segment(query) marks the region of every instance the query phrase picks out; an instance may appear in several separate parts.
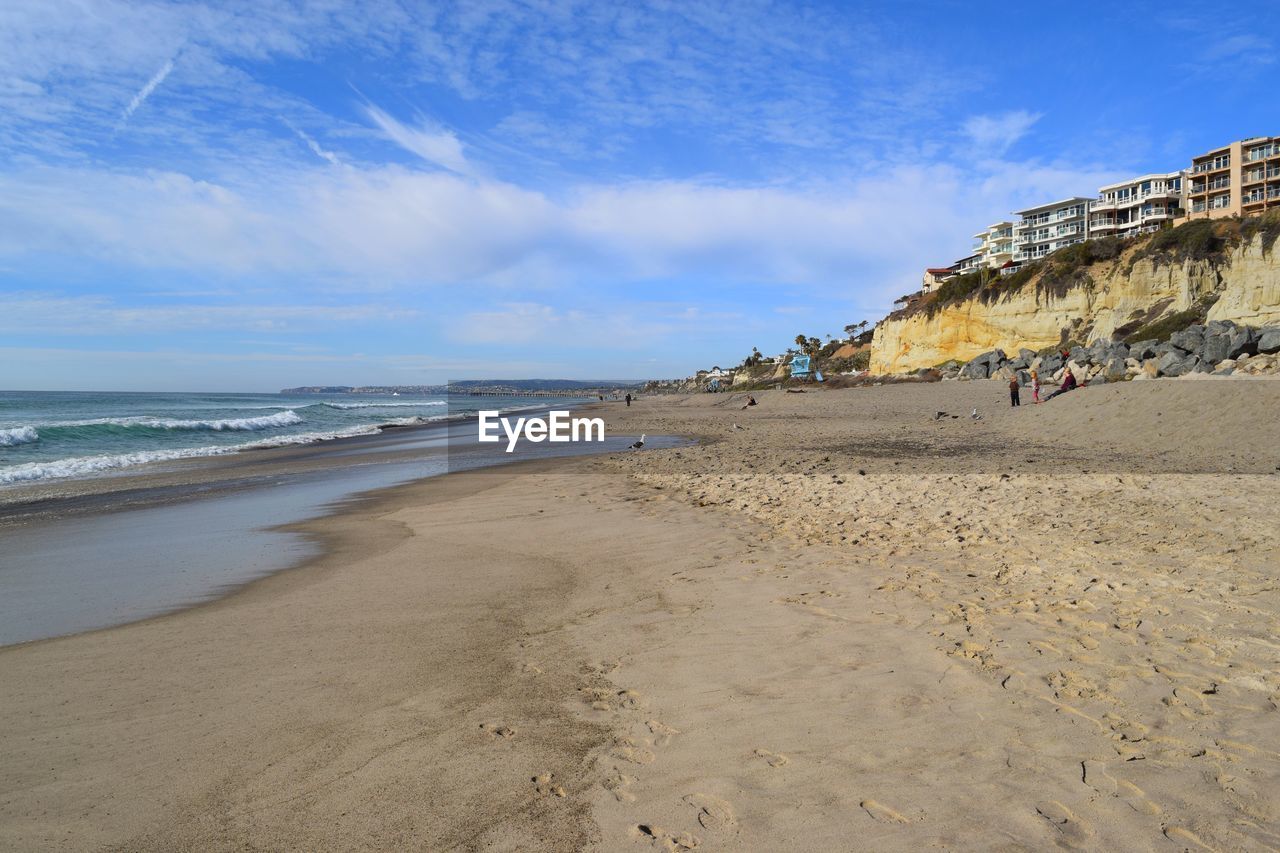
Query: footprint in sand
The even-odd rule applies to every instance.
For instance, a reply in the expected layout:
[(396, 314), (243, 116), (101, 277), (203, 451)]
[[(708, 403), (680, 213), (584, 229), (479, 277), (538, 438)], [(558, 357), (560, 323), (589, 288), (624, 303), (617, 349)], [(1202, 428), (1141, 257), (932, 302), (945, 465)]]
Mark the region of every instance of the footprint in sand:
[(1042, 817), (1058, 832), (1063, 842), (1072, 847), (1086, 845), (1093, 836), (1092, 830), (1069, 810), (1066, 806), (1056, 801), (1046, 801), (1036, 805), (1035, 810)]
[(1117, 777), (1110, 773), (1106, 761), (1086, 760), (1082, 762), (1082, 780), (1088, 785), (1101, 794), (1120, 798), (1137, 813), (1148, 815), (1155, 815), (1161, 813), (1161, 808), (1146, 797), (1145, 792), (1136, 785), (1126, 780)]
[(789, 763), (790, 759), (785, 755), (779, 753), (775, 753), (764, 749), (756, 749), (753, 754), (758, 757), (763, 758), (770, 766), (775, 768), (784, 766)]
[(908, 824), (909, 819), (897, 811), (872, 799), (867, 799), (860, 802), (860, 807), (873, 819), (879, 822), (885, 823)]
[(1164, 826), (1161, 831), (1168, 839), (1183, 846), (1184, 850), (1200, 849), (1213, 850), (1214, 848), (1207, 844), (1194, 833), (1182, 827)]
[(615, 757), (637, 764), (644, 765), (651, 764), (655, 759), (655, 754), (648, 748), (650, 744), (646, 741), (637, 742), (631, 738), (623, 736), (616, 739), (613, 753)]
[(683, 801), (695, 809), (699, 823), (704, 829), (717, 832), (736, 831), (737, 823), (736, 816), (731, 806), (726, 800), (708, 794), (693, 794), (685, 797)]
[(649, 824), (639, 824), (632, 830), (634, 837), (638, 840), (647, 840), (659, 847), (668, 851), (689, 850), (697, 848), (702, 843), (698, 837), (687, 832), (672, 835), (660, 827)]
[(561, 786), (554, 783), (552, 773), (548, 772), (532, 777), (536, 793), (542, 796), (553, 796), (562, 798), (566, 796), (566, 790)]
[(508, 739), (512, 738), (517, 734), (516, 730), (508, 726), (494, 723), (481, 723), (480, 728), (489, 734), (497, 738)]
[(533, 675), (540, 675), (544, 673), (544, 670), (532, 662), (528, 662), (523, 665), (522, 670), (525, 673)]
[(616, 771), (602, 782), (602, 786), (613, 794), (617, 802), (634, 802), (637, 798), (626, 789), (637, 781), (637, 777), (628, 775)]
[(653, 741), (653, 745), (659, 747), (664, 747), (668, 745), (674, 735), (680, 734), (680, 731), (657, 720), (649, 720), (645, 722), (649, 730), (654, 736)]

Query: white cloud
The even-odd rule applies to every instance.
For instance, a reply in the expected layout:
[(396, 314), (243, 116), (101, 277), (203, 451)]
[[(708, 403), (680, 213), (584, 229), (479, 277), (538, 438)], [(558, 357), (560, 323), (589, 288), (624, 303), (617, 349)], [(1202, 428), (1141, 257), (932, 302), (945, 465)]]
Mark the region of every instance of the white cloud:
[(1020, 110), (1000, 114), (971, 116), (963, 123), (963, 131), (980, 153), (987, 156), (1000, 157), (1027, 134), (1035, 123), (1041, 118), (1043, 114)]
[(369, 105), (364, 109), (368, 117), (378, 125), (387, 137), (401, 147), (428, 162), (462, 175), (470, 175), (474, 170), (464, 157), (461, 144), (455, 135), (447, 131), (408, 127), (375, 106)]
[(293, 131), (304, 144), (318, 157), (333, 165), (341, 165), (341, 161), (336, 154), (321, 147), (316, 140), (288, 119), (282, 116), (281, 121)]
[(150, 334), (200, 330), (244, 330), (280, 333), (365, 323), (399, 322), (419, 318), (419, 311), (386, 305), (366, 304), (334, 306), (314, 305), (231, 305), (194, 304), (126, 306), (102, 296), (65, 296), (36, 292), (0, 293), (0, 333), (11, 335), (97, 335)]

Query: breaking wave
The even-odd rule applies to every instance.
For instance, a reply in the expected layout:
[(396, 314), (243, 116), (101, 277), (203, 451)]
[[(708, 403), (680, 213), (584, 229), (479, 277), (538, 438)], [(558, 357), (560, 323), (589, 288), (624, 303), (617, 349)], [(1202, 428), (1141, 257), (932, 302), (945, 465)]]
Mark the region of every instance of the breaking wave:
[(5, 484), (82, 476), (100, 472), (150, 463), (229, 454), (243, 451), (317, 442), (360, 435), (368, 435), (380, 432), (380, 426), (365, 425), (337, 431), (309, 433), (269, 438), (235, 445), (142, 451), (119, 454), (107, 454), (27, 463), (0, 469), (0, 484)]
[(38, 432), (35, 428), (28, 426), (6, 429), (0, 429), (0, 447), (5, 447), (37, 442), (40, 437)]

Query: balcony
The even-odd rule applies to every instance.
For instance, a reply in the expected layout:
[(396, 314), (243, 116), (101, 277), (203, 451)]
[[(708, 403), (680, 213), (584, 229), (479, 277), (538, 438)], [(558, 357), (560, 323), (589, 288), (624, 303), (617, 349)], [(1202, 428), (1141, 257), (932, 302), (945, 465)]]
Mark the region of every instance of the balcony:
[(1246, 160), (1252, 162), (1269, 158), (1269, 157), (1280, 156), (1280, 145), (1270, 144), (1261, 147), (1250, 149), (1246, 154)]
[(1230, 156), (1217, 158), (1207, 162), (1195, 164), (1192, 169), (1192, 173), (1199, 173), (1219, 171), (1230, 167)]
[(1230, 177), (1219, 178), (1209, 182), (1207, 187), (1211, 190), (1220, 189), (1228, 187), (1231, 185)]
[(1192, 203), (1191, 210), (1192, 213), (1197, 213), (1206, 211), (1207, 207), (1206, 203), (1203, 201), (1197, 201)]

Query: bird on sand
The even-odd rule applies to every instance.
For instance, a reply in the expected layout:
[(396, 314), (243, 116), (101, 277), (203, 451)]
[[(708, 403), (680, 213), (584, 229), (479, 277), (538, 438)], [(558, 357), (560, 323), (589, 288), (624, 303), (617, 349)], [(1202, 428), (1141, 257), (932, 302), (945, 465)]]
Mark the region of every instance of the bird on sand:
[(982, 419), (982, 415), (979, 414), (976, 406), (972, 411), (970, 417), (975, 420), (979, 420)]
[(646, 435), (642, 434), (641, 438), (635, 442), (630, 445), (630, 449), (637, 450), (641, 449), (645, 443)]

